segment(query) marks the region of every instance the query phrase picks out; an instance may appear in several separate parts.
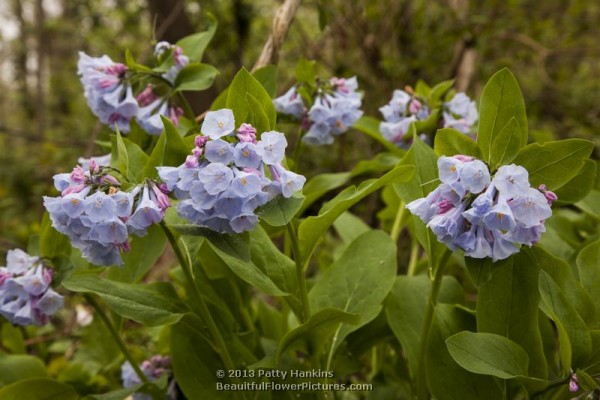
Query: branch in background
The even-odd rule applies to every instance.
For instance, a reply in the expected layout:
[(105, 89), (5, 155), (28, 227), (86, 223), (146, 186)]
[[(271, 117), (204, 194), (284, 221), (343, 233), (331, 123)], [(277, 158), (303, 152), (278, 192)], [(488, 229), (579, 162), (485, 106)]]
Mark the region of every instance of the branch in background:
[(269, 64), (277, 64), (281, 47), (286, 37), (290, 26), (300, 4), (301, 0), (285, 0), (284, 4), (278, 9), (274, 17), (272, 25), (272, 31), (263, 49), (262, 53), (252, 69), (254, 71)]
[(12, 128), (0, 124), (0, 135), (2, 134), (14, 138), (21, 139), (39, 144), (42, 142), (45, 143), (51, 143), (58, 146), (67, 147), (80, 148), (86, 145), (88, 143), (86, 141), (76, 140), (75, 139), (63, 140), (54, 139), (46, 137), (40, 140), (39, 136), (26, 131)]

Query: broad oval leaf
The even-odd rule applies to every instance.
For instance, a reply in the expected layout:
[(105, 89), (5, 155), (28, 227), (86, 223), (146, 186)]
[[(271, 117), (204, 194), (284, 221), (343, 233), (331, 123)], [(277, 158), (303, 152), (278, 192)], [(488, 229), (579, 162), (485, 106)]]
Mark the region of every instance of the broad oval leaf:
[(268, 119), (269, 125), (268, 129), (263, 130), (274, 129), (276, 122), (276, 111), (271, 98), (261, 83), (243, 67), (235, 76), (227, 92), (226, 107), (233, 110), (236, 124), (237, 127), (242, 123), (246, 122), (249, 115), (252, 111), (253, 106), (248, 96), (252, 96), (256, 101), (261, 110), (265, 114)]
[(6, 386), (0, 389), (0, 399), (5, 400), (78, 400), (80, 397), (73, 387), (51, 379), (43, 378), (30, 378), (21, 380)]
[(145, 285), (124, 283), (105, 279), (93, 274), (73, 274), (61, 284), (69, 290), (76, 292), (98, 294), (112, 310), (121, 316), (149, 326), (154, 326), (172, 324), (178, 322), (188, 310), (184, 303), (180, 300), (172, 285), (165, 282), (159, 282)]
[(583, 166), (572, 179), (555, 191), (558, 198), (556, 205), (572, 204), (581, 200), (593, 189), (596, 180), (597, 168), (597, 161), (586, 159)]
[(521, 146), (519, 134), (521, 130), (517, 119), (513, 117), (504, 127), (493, 140), (491, 157), (489, 163), (493, 171), (501, 165), (507, 164), (514, 160), (518, 153)]
[(191, 61), (200, 61), (206, 48), (214, 36), (218, 25), (216, 19), (210, 14), (206, 14), (210, 22), (208, 29), (205, 31), (196, 33), (185, 37), (179, 40), (176, 45), (182, 48), (184, 54), (188, 56)]
[(174, 89), (180, 91), (200, 91), (209, 88), (213, 83), (215, 78), (219, 72), (216, 68), (208, 64), (196, 63), (190, 63), (180, 70), (174, 82)]
[(567, 139), (558, 141), (548, 142), (542, 144), (536, 143), (532, 143), (521, 149), (514, 162), (518, 165), (525, 167), (529, 173), (529, 181), (532, 187), (537, 187), (542, 184), (545, 184), (549, 190), (554, 190), (559, 188), (576, 176), (583, 166), (585, 161), (590, 155), (593, 149), (593, 143), (589, 141), (581, 139)]
[(477, 333), (464, 331), (451, 336), (446, 341), (448, 350), (455, 361), (462, 367), (471, 372), (479, 374), (495, 376), (504, 379), (514, 378), (518, 376), (527, 376), (528, 370), (529, 358), (526, 352), (515, 342), (500, 335), (488, 333)]
[(377, 316), (381, 310), (383, 302), (392, 287), (396, 270), (396, 246), (392, 239), (385, 233), (381, 231), (368, 231), (357, 238), (350, 244), (340, 258), (333, 263), (317, 281), (310, 291), (308, 296), (311, 310), (315, 312), (328, 308), (335, 308), (346, 312), (360, 315), (360, 323), (352, 326), (346, 325), (340, 325), (330, 351), (334, 352), (348, 334), (369, 322)]
[(45, 365), (39, 358), (29, 355), (0, 355), (0, 387), (5, 386), (17, 381), (30, 378), (44, 378), (48, 376)]
[(504, 68), (492, 76), (485, 86), (481, 96), (479, 114), (480, 114), (477, 141), (482, 151), (483, 160), (489, 163), (493, 157), (492, 153), (497, 151), (493, 145), (496, 139), (513, 118), (517, 121), (518, 130), (514, 133), (518, 139), (518, 144), (519, 148), (527, 144), (528, 130), (524, 100), (519, 86), (514, 76), (508, 69)]
[(434, 150), (438, 156), (468, 155), (481, 159), (481, 150), (476, 142), (472, 140), (469, 136), (455, 129), (449, 128), (444, 128), (437, 131), (434, 142)]
[(269, 225), (274, 226), (283, 226), (290, 222), (302, 207), (305, 197), (299, 193), (289, 198), (285, 198), (282, 196), (278, 196), (256, 210), (256, 214)]

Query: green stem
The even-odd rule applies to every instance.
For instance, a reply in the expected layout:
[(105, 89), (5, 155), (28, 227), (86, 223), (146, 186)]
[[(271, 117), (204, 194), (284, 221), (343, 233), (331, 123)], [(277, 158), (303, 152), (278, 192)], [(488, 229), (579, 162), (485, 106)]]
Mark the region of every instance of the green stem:
[(139, 379), (144, 383), (148, 383), (149, 381), (145, 374), (141, 370), (138, 364), (134, 359), (114, 326), (102, 308), (93, 297), (92, 295), (88, 294), (84, 294), (85, 297), (89, 304), (94, 308), (96, 312), (100, 317), (123, 354), (132, 367)]
[(177, 92), (178, 96), (181, 101), (181, 105), (182, 105), (184, 111), (184, 115), (193, 122), (195, 123), (195, 119), (196, 117), (189, 103), (182, 92)]
[(200, 315), (206, 324), (213, 340), (215, 349), (220, 356), (226, 369), (231, 370), (235, 370), (235, 365), (229, 353), (228, 349), (224, 340), (209, 309), (196, 284), (193, 276), (191, 264), (189, 258), (185, 256), (178, 245), (175, 237), (163, 221), (161, 225), (167, 238), (170, 243), (181, 266), (187, 281), (192, 290), (192, 292), (198, 303)]
[(295, 229), (291, 221), (287, 225), (295, 261), (296, 267), (296, 272), (298, 284), (300, 291), (301, 300), (303, 307), (303, 314), (299, 317), (302, 323), (306, 322), (310, 317), (311, 315), (306, 282), (298, 240)]
[(557, 380), (552, 382), (544, 389), (540, 391), (536, 392), (531, 395), (532, 400), (541, 396), (551, 390), (555, 388), (565, 384), (568, 383), (571, 378), (571, 376), (570, 375), (565, 378)]
[(418, 262), (419, 245), (418, 241), (414, 238), (412, 238), (412, 240), (410, 258), (409, 262), (407, 275), (412, 276), (416, 275), (417, 262)]
[[(429, 398), (429, 394), (426, 379), (426, 373), (425, 368), (427, 341), (433, 318), (434, 310), (441, 285), (445, 269), (450, 253), (447, 249), (443, 256), (440, 264), (435, 274), (428, 301), (420, 337), (420, 343), (418, 369), (418, 379), (417, 383), (418, 387), (417, 392), (419, 400), (426, 400)], [(430, 256), (430, 263), (432, 262), (431, 255)]]
[(405, 207), (405, 203), (401, 200), (400, 199), (399, 207), (397, 211), (390, 235), (394, 242), (397, 242), (400, 233), (402, 229), (403, 216)]
[(240, 288), (238, 282), (232, 279), (230, 282), (232, 287), (232, 292), (241, 315), (247, 330), (250, 331), (254, 331), (254, 323), (243, 301)]

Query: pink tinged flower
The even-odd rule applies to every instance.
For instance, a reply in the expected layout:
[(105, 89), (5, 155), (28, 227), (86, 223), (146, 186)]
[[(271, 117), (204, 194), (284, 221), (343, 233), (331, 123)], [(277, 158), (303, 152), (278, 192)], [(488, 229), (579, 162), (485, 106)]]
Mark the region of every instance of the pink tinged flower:
[(153, 85), (149, 84), (148, 84), (145, 89), (136, 96), (136, 99), (141, 107), (143, 107), (147, 106), (159, 98), (155, 95), (153, 91)]
[(573, 392), (577, 392), (579, 389), (577, 374), (573, 373), (569, 382), (569, 391)]
[(81, 166), (76, 166), (73, 170), (70, 175), (71, 180), (76, 183), (80, 184), (84, 182), (86, 178), (85, 171)]
[(182, 108), (177, 106), (175, 107), (171, 107), (169, 110), (169, 118), (174, 125), (177, 126), (179, 125), (180, 119), (184, 114), (184, 112)]
[(547, 190), (546, 185), (542, 184), (538, 188), (544, 195), (550, 206), (557, 200), (558, 200), (558, 197), (554, 192)]
[(162, 191), (161, 191), (159, 187), (154, 184), (151, 184), (152, 192), (151, 198), (155, 201), (155, 202), (163, 211), (167, 209), (171, 205), (170, 200), (166, 194)]
[(192, 153), (194, 157), (198, 158), (202, 155), (203, 151), (203, 148), (197, 147), (195, 147), (192, 151)]
[(193, 155), (190, 155), (186, 157), (185, 166), (188, 168), (194, 168), (199, 166), (198, 158)]
[(243, 123), (242, 123), (240, 127), (237, 131), (237, 138), (242, 142), (247, 142), (256, 143), (256, 130), (251, 124)]
[(209, 138), (208, 136), (198, 135), (195, 138), (195, 146), (199, 148), (203, 148), (206, 143), (208, 142)]
[(70, 194), (73, 194), (82, 192), (86, 187), (86, 185), (84, 184), (81, 184), (77, 185), (71, 186), (62, 191), (61, 194), (64, 197)]
[(411, 114), (415, 114), (421, 109), (422, 105), (417, 99), (413, 99), (409, 106), (409, 111)]

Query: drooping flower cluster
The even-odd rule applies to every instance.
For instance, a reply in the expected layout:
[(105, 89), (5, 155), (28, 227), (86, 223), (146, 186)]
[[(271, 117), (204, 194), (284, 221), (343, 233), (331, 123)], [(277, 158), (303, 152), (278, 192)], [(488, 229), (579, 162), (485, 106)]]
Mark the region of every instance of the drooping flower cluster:
[(147, 84), (141, 88), (134, 88), (130, 82), (132, 73), (126, 65), (114, 62), (107, 56), (93, 58), (82, 52), (79, 53), (78, 72), (84, 87), (84, 94), (92, 111), (100, 120), (104, 124), (112, 128), (116, 125), (121, 132), (127, 133), (130, 129), (129, 123), (131, 119), (136, 119), (139, 125), (150, 134), (157, 135), (162, 132), (163, 126), (160, 115), (167, 117), (177, 126), (184, 110), (176, 105), (172, 101), (165, 93), (165, 82), (172, 86), (181, 69), (189, 63), (188, 57), (184, 55), (180, 47), (164, 42), (159, 42), (154, 49), (157, 62), (171, 64), (167, 71), (161, 75), (163, 79)]
[[(432, 111), (430, 107), (425, 99), (413, 93), (411, 88), (407, 88), (408, 91), (398, 90), (394, 90), (392, 98), (389, 103), (379, 109), (385, 119), (380, 125), (380, 132), (386, 139), (398, 146), (405, 146), (409, 144), (406, 139), (405, 136), (413, 122), (424, 121), (431, 117)], [(463, 93), (457, 93), (450, 101), (443, 103), (442, 108), (443, 119), (439, 123), (438, 127), (451, 128), (456, 129), (466, 134), (470, 134), (474, 125), (478, 119), (478, 114), (475, 102)]]
[[(171, 377), (171, 362), (170, 357), (157, 355), (145, 361), (139, 366), (142, 372), (150, 382), (154, 381), (166, 374)], [(127, 361), (121, 365), (121, 377), (124, 388), (130, 388), (141, 384), (142, 383), (131, 364)], [(166, 398), (168, 400), (172, 400), (177, 399), (174, 380), (172, 381), (167, 391)], [(136, 393), (131, 396), (135, 400), (151, 400), (154, 398), (150, 395), (140, 393)]]
[[(180, 201), (178, 205), (178, 213), (192, 223), (210, 228), (215, 231), (225, 233), (239, 233), (253, 229), (259, 220), (254, 210), (279, 195), (289, 198), (304, 186), (305, 177), (286, 170), (281, 163), (285, 157), (286, 139), (282, 133), (272, 131), (263, 133), (257, 142), (256, 129), (249, 124), (243, 123), (234, 134), (235, 124), (233, 112), (227, 108), (207, 113), (201, 129), (203, 136), (197, 136), (195, 142), (196, 146), (183, 164), (178, 167), (158, 167), (159, 176)], [(270, 177), (265, 173), (266, 168), (270, 172)]]
[(52, 289), (51, 285), (53, 278), (52, 269), (48, 268), (39, 257), (32, 257), (20, 249), (9, 250), (7, 254), (6, 267), (0, 267), (0, 314), (14, 324), (25, 326), (32, 325), (45, 325), (51, 316), (63, 307), (64, 301), (63, 297)]
[(412, 213), (420, 217), (435, 234), (439, 241), (447, 245), (451, 250), (463, 249), (466, 256), (477, 258), (491, 257), (494, 261), (506, 258), (519, 251), (518, 244), (531, 246), (538, 241), (545, 230), (544, 221), (552, 215), (551, 205), (557, 198), (553, 192), (548, 191), (543, 184), (538, 189), (530, 187), (527, 169), (513, 164), (500, 167), (492, 179), (485, 163), (470, 156), (457, 155), (452, 157), (442, 157), (438, 160), (439, 178), (442, 183), (426, 197), (411, 202), (406, 206)]
[(129, 120), (137, 115), (139, 108), (131, 87), (126, 80), (128, 69), (126, 65), (113, 62), (111, 58), (105, 55), (99, 58), (93, 58), (80, 51), (78, 65), (78, 70), (84, 89), (84, 95), (91, 110), (100, 120), (104, 124), (112, 127), (116, 124), (119, 130), (123, 132), (129, 132)]
[(303, 128), (308, 131), (301, 140), (312, 145), (321, 145), (333, 143), (335, 137), (344, 133), (364, 114), (360, 108), (362, 104), (361, 93), (357, 92), (358, 86), (356, 76), (348, 79), (338, 78), (331, 78), (329, 82), (317, 82), (316, 94), (312, 105), (308, 111), (298, 91), (298, 87), (294, 86), (282, 96), (273, 100), (278, 112), (289, 115), (301, 120)]
[(114, 265), (122, 265), (121, 251), (128, 251), (130, 247), (128, 237), (132, 233), (138, 236), (144, 236), (148, 227), (161, 221), (170, 203), (165, 187), (149, 180), (129, 191), (120, 191), (120, 184), (107, 167), (100, 167), (91, 158), (88, 171), (79, 166), (75, 167), (72, 172), (54, 175), (54, 186), (61, 192), (61, 196), (55, 197), (44, 196), (44, 205), (49, 213), (52, 225), (57, 231), (68, 236), (73, 246), (81, 250), (83, 257), (94, 264), (107, 266)]

